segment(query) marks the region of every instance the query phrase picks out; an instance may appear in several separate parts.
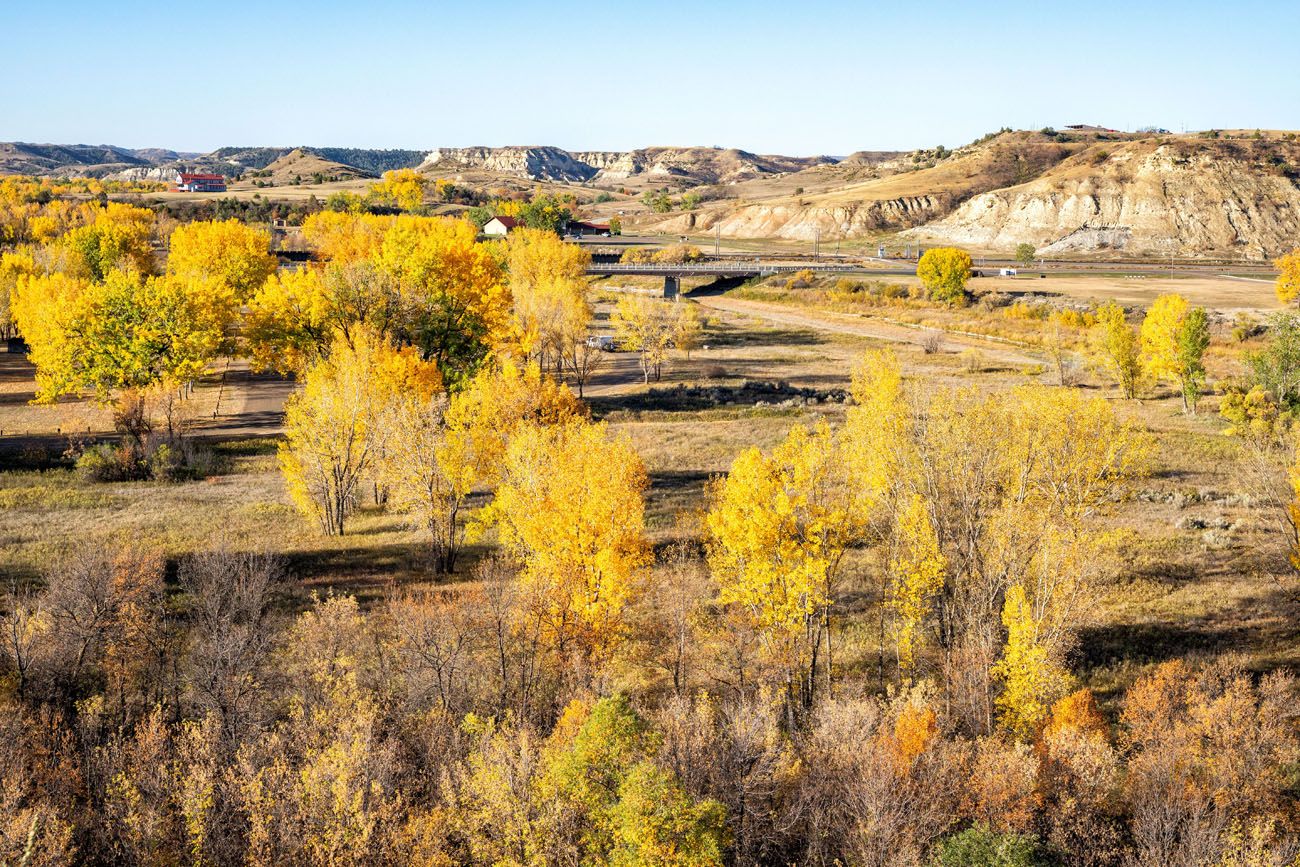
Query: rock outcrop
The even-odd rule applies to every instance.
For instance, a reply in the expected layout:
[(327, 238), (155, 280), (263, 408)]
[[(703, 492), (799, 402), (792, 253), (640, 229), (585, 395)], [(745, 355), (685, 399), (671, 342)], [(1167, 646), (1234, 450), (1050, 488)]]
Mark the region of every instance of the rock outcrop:
[(560, 148), (548, 146), (526, 147), (495, 147), (437, 148), (429, 152), (419, 167), (423, 172), (478, 170), (511, 174), (538, 180), (565, 182), (584, 182), (592, 179), (597, 173), (597, 169)]
[(1300, 166), (1300, 142), (1274, 139), (1235, 141), (1181, 139), (1166, 141), (1145, 140), (1090, 148), (1059, 168), (1028, 183), (977, 195), (943, 218), (907, 233), (916, 238), (995, 249), (1009, 249), (1022, 242), (1034, 243), (1047, 255), (1119, 250), (1131, 255), (1204, 255), (1267, 258), (1294, 247), (1300, 238), (1300, 187), (1296, 166)]
[(634, 178), (661, 179), (665, 184), (676, 181), (686, 185), (725, 184), (791, 172), (833, 161), (827, 157), (805, 158), (757, 155), (735, 149), (654, 147), (625, 152), (595, 151), (568, 152), (555, 146), (495, 147), (439, 148), (429, 152), (420, 168), (430, 172), (475, 170), (504, 173), (532, 179), (565, 182), (617, 183)]

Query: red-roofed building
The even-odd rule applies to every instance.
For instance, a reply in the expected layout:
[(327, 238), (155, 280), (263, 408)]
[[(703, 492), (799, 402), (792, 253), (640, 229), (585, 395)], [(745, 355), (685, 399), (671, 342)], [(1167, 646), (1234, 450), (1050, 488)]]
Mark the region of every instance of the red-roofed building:
[(224, 175), (216, 174), (177, 172), (175, 191), (192, 192), (226, 192), (226, 187)]
[(482, 231), (485, 235), (494, 236), (506, 236), (521, 224), (516, 218), (507, 216), (495, 216), (484, 225)]
[(608, 223), (603, 224), (584, 221), (570, 220), (565, 230), (571, 234), (579, 236), (590, 235), (610, 235), (610, 227)]

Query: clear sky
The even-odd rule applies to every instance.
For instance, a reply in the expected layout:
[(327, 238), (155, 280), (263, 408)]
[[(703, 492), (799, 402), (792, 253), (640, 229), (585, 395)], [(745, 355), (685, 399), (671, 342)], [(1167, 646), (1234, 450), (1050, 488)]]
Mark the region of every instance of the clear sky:
[(1083, 122), (1123, 128), (1300, 128), (1300, 68), (1294, 42), (1300, 27), (1300, 0), (1005, 2), (836, 2), (832, 0), (643, 2), (417, 2), (413, 0), (158, 2), (151, 0), (0, 0), (0, 31), (6, 34), (0, 90), (0, 140), (100, 144), (206, 151), (222, 145), (401, 147), (526, 144), (618, 150), (651, 145), (717, 145), (770, 153), (843, 155), (856, 150), (956, 146), (1002, 126), (1029, 128)]

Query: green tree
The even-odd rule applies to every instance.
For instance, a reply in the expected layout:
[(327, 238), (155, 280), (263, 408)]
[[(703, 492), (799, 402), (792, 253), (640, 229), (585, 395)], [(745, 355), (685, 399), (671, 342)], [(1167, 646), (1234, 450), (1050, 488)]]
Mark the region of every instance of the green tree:
[(1040, 855), (1040, 848), (1036, 837), (1012, 832), (1002, 833), (995, 832), (987, 825), (981, 823), (943, 840), (936, 848), (933, 859), (934, 867), (1036, 867), (1050, 863)]
[(1268, 391), (1278, 403), (1288, 406), (1294, 406), (1300, 402), (1300, 316), (1291, 312), (1283, 312), (1273, 317), (1268, 324), (1268, 342), (1262, 350), (1246, 355), (1253, 383)]
[(1015, 254), (1016, 261), (1023, 267), (1029, 267), (1033, 262), (1036, 256), (1036, 249), (1033, 244), (1025, 243), (1021, 243), (1016, 247)]
[(544, 800), (561, 806), (560, 814), (576, 814), (582, 818), (579, 844), (587, 864), (610, 864), (625, 867), (656, 865), (663, 867), (709, 867), (722, 864), (725, 841), (725, 810), (717, 801), (693, 799), (673, 776), (652, 762), (659, 747), (659, 737), (632, 708), (626, 696), (621, 694), (600, 700), (589, 708), (578, 702), (567, 708), (542, 756), (543, 769), (536, 788)]
[(923, 254), (917, 266), (917, 275), (935, 300), (954, 305), (963, 305), (967, 298), (966, 285), (971, 276), (972, 260), (969, 254), (957, 248), (936, 248), (927, 251)]
[(570, 207), (554, 196), (538, 195), (521, 208), (518, 216), (521, 223), (528, 228), (541, 229), (558, 233), (572, 217)]

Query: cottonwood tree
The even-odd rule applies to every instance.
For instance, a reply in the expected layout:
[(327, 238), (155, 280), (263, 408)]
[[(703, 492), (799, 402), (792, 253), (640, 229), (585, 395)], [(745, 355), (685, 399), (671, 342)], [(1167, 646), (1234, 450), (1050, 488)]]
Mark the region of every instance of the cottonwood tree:
[(678, 312), (674, 303), (661, 300), (638, 296), (630, 296), (620, 299), (611, 317), (617, 340), (624, 347), (638, 353), (645, 383), (649, 383), (651, 376), (658, 380), (671, 343)]
[(388, 404), (398, 394), (411, 394), (430, 398), (442, 385), (437, 365), (421, 360), (412, 347), (394, 348), (385, 338), (366, 329), (357, 329), (349, 340), (337, 334), (330, 353), (308, 369), (299, 388), (286, 403), (286, 439), (279, 449), (279, 461), (293, 500), (303, 514), (318, 521), (326, 535), (342, 535), (347, 517), (354, 509), (358, 487), (363, 477), (373, 468), (379, 441), (377, 427)]
[(812, 707), (819, 670), (827, 687), (831, 685), (833, 668), (830, 622), (837, 574), (845, 551), (857, 534), (859, 514), (850, 499), (834, 437), (825, 423), (812, 430), (796, 425), (768, 457), (755, 447), (744, 451), (734, 461), (727, 475), (711, 486), (706, 524), (708, 558), (722, 604), (740, 607), (763, 636), (767, 651), (785, 671), (786, 700), (790, 719)]
[(928, 250), (922, 255), (917, 265), (917, 275), (933, 299), (952, 305), (962, 305), (967, 301), (966, 285), (971, 276), (973, 263), (969, 254), (957, 248), (942, 247)]
[(1136, 396), (1143, 371), (1139, 338), (1136, 329), (1129, 325), (1124, 309), (1112, 301), (1100, 307), (1097, 312), (1097, 323), (1090, 332), (1090, 345), (1094, 361), (1118, 384), (1125, 398), (1132, 399)]
[(1190, 306), (1184, 298), (1174, 293), (1158, 297), (1148, 311), (1141, 328), (1141, 342), (1147, 370), (1153, 377), (1172, 379), (1179, 388), (1184, 413), (1194, 414), (1197, 402), (1204, 386), (1206, 374), (1202, 359), (1209, 342), (1208, 318), (1204, 308)]
[(605, 426), (574, 421), (547, 427), (524, 426), (513, 438), (507, 450), (502, 478), (487, 517), (496, 522), (503, 546), (521, 561), (520, 583), (536, 593), (537, 613), (546, 626), (549, 640), (561, 655), (576, 649), (587, 663), (600, 663), (624, 636), (624, 610), (637, 591), (644, 570), (650, 561), (644, 534), (644, 490), (648, 484), (643, 463), (626, 440), (611, 438)]
[(705, 323), (699, 315), (698, 306), (692, 302), (679, 302), (678, 313), (673, 324), (671, 339), (675, 348), (683, 354), (685, 358), (689, 360), (691, 352), (699, 348), (702, 343), (704, 333)]
[(1275, 286), (1276, 295), (1281, 303), (1288, 304), (1300, 296), (1300, 247), (1291, 252), (1274, 260), (1273, 264), (1278, 271)]
[(323, 211), (304, 221), (303, 234), (325, 263), (320, 284), (303, 283), (286, 292), (271, 286), (252, 306), (259, 321), (266, 323), (268, 336), (317, 334), (321, 320), (346, 330), (354, 323), (365, 324), (400, 345), (414, 345), (424, 359), (435, 362), (451, 384), (469, 377), (492, 349), (509, 345), (515, 337), (509, 290), (501, 262), (491, 246), (476, 241), (476, 229), (469, 221), (404, 215), (393, 217)]
[(74, 276), (94, 281), (102, 281), (114, 270), (124, 270), (146, 274), (154, 273), (156, 267), (152, 246), (155, 229), (155, 213), (150, 209), (110, 201), (104, 208), (97, 211), (92, 222), (72, 229), (59, 237), (54, 245), (64, 258), (63, 268)]
[(575, 353), (575, 346), (586, 344), (587, 328), (593, 314), (586, 296), (585, 270), (591, 257), (583, 248), (564, 242), (552, 231), (523, 228), (512, 233), (507, 242), (508, 283), (520, 334), (519, 343), (527, 356), (536, 358), (543, 368), (551, 367), (560, 370)]
[(384, 172), (382, 180), (370, 186), (369, 194), (375, 198), (392, 203), (403, 210), (410, 211), (416, 210), (423, 202), (429, 182), (428, 177), (413, 169), (401, 169)]
[(920, 641), (920, 631), (924, 628), (935, 600), (942, 591), (947, 564), (933, 527), (926, 502), (922, 496), (914, 493), (907, 501), (897, 518), (890, 568), (892, 583), (889, 605), (895, 615), (894, 638), (897, 650), (898, 666), (905, 677), (910, 677), (916, 667), (916, 651)]
[(269, 276), (277, 271), (277, 259), (269, 252), (271, 240), (268, 231), (253, 228), (233, 218), (225, 221), (198, 221), (177, 227), (170, 236), (167, 272), (183, 279), (203, 281), (214, 280), (228, 288), (240, 303), (247, 301)]
[(175, 387), (201, 376), (209, 362), (224, 348), (238, 310), (233, 298), (212, 281), (192, 283), (173, 277), (144, 277), (139, 274), (112, 270), (103, 283), (86, 283), (60, 273), (20, 277), (14, 295), (14, 313), (20, 330), (32, 348), (32, 357), (37, 367), (38, 400), (49, 402), (60, 396), (88, 390), (107, 402), (119, 391)]
[(1055, 661), (1067, 646), (1098, 567), (1097, 539), (1088, 525), (1144, 467), (1150, 439), (1133, 426), (1120, 423), (1104, 399), (1087, 399), (1072, 389), (1021, 388), (1008, 395), (928, 389), (923, 395), (899, 379), (897, 364), (874, 354), (858, 369), (852, 386), (857, 406), (848, 415), (843, 445), (858, 497), (891, 514), (906, 514), (916, 495), (927, 505), (935, 537), (947, 567), (933, 612), (939, 648), (954, 705), (972, 728), (987, 729), (995, 718), (990, 671), (1001, 653), (1002, 633), (998, 627), (1008, 589), (1021, 584), (1032, 613), (1032, 629)]
[(541, 373), (536, 363), (520, 368), (508, 362), (498, 369), (484, 368), (465, 387), (448, 397), (438, 394), (426, 397), (415, 392), (394, 395), (380, 415), (376, 472), (388, 496), (386, 506), (407, 515), (417, 529), (428, 535), (437, 569), (444, 573), (453, 572), (467, 527), (461, 515), (465, 500), (475, 488), (492, 486), (501, 476), (507, 443), (523, 425), (553, 424), (585, 414), (568, 388)]

